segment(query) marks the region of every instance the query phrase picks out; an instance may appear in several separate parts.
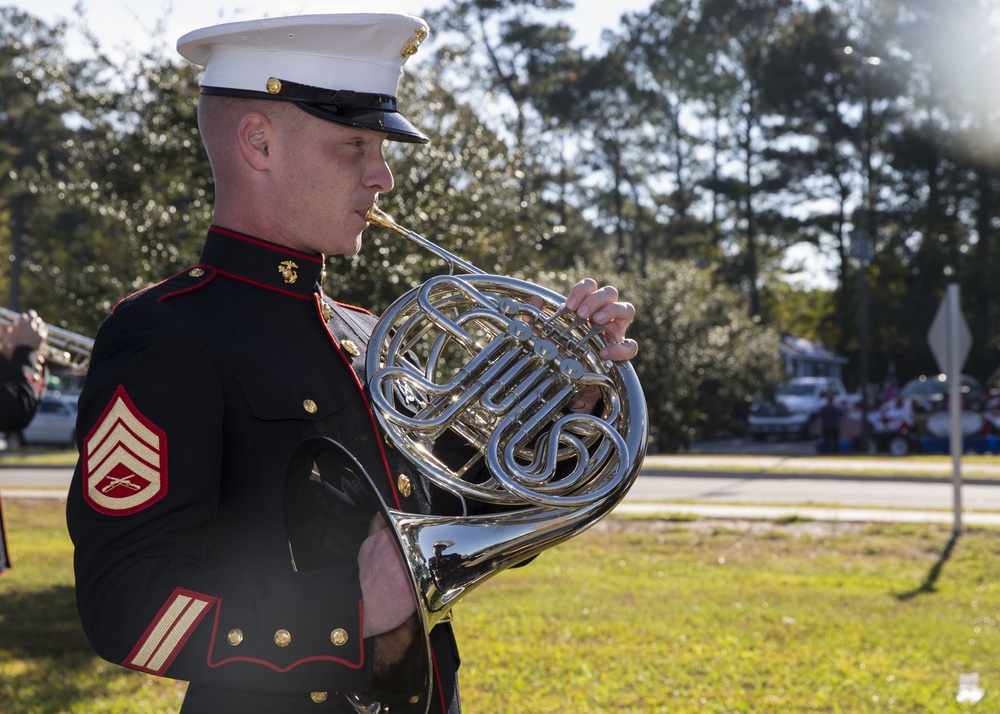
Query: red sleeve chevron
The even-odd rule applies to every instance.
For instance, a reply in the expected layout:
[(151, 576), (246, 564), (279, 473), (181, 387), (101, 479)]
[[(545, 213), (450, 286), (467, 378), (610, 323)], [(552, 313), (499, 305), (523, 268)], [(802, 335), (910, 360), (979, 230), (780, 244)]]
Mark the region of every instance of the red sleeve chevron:
[(143, 510), (167, 494), (166, 435), (134, 406), (123, 386), (119, 386), (102, 416), (84, 441), (83, 469), (86, 501), (96, 510), (107, 515), (129, 515)]

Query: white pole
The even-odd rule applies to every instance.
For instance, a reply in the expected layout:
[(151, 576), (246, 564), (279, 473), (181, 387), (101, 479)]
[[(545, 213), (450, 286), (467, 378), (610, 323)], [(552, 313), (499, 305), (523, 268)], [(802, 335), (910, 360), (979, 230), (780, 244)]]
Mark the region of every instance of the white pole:
[(962, 408), (961, 401), (961, 370), (959, 350), (961, 313), (960, 313), (959, 284), (953, 283), (947, 287), (947, 299), (948, 371), (950, 422), (950, 451), (952, 459), (952, 471), (954, 511), (954, 521), (953, 534), (958, 535), (962, 530), (962, 486), (961, 461), (963, 450), (963, 443), (961, 425)]

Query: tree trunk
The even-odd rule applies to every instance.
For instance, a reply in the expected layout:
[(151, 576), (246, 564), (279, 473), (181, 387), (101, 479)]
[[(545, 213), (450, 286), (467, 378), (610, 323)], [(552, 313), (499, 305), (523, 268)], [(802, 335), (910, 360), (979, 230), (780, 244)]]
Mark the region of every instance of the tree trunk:
[(15, 201), (12, 206), (11, 217), (11, 251), (9, 296), (7, 308), (16, 312), (20, 312), (20, 284), (24, 258), (24, 238), (26, 218), (23, 202)]

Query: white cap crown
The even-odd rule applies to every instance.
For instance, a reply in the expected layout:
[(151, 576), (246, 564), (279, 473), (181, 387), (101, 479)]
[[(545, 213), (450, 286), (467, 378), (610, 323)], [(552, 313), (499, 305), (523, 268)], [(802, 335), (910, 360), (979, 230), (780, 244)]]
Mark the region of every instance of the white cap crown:
[(187, 59), (206, 68), (201, 81), (202, 93), (289, 100), (314, 114), (330, 120), (389, 133), (391, 138), (404, 141), (427, 141), (398, 111), (396, 96), (406, 60), (415, 53), (428, 34), (428, 24), (418, 18), (400, 14), (367, 13), (294, 16), (228, 23), (195, 30), (178, 39), (177, 50)]

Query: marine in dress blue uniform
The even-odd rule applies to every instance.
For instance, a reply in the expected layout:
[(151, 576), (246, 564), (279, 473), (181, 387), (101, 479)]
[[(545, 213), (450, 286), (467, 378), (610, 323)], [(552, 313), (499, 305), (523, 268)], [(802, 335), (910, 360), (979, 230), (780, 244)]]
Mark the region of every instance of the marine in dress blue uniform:
[[(299, 252), (216, 224), (209, 231), (199, 264), (122, 301), (99, 330), (79, 411), (78, 436), (80, 455), (67, 504), (68, 524), (75, 548), (78, 607), (87, 636), (100, 656), (135, 670), (190, 681), (182, 712), (350, 711), (334, 693), (372, 691), (373, 644), (363, 630), (363, 603), (355, 546), (364, 539), (368, 524), (361, 522), (343, 560), (313, 571), (294, 572), (287, 542), (282, 490), (289, 460), (299, 443), (320, 435), (346, 445), (379, 486), (384, 502), (411, 512), (445, 512), (450, 509), (391, 452), (381, 439), (362, 386), (366, 346), (374, 318), (362, 309), (341, 305), (324, 296), (324, 255)], [(191, 33), (178, 44), (185, 57), (207, 65), (202, 93), (285, 99), (322, 118), (375, 130), (401, 141), (425, 140), (396, 110), (394, 86), (364, 92), (375, 71), (398, 83), (401, 65), (428, 33), (424, 22), (403, 15), (289, 17), (221, 26)], [(458, 656), (446, 622), (432, 632), (435, 688), (430, 712), (459, 712), (456, 678)], [(425, 711), (427, 701), (410, 702), (405, 692), (393, 692), (402, 698), (389, 711)], [(373, 70), (342, 74), (344, 62), (383, 65)], [(246, 80), (248, 57), (267, 68), (260, 78)]]
[[(198, 264), (122, 301), (99, 329), (79, 407), (77, 434), (80, 456), (67, 501), (67, 521), (75, 549), (77, 600), (83, 628), (99, 656), (134, 670), (189, 681), (182, 713), (354, 711), (337, 692), (362, 693), (388, 704), (388, 713), (459, 713), (457, 650), (447, 621), (431, 631), (433, 699), (410, 681), (405, 656), (397, 670), (383, 668), (394, 626), (415, 607), (401, 555), (395, 546), (369, 559), (360, 543), (386, 542), (365, 517), (337, 528), (345, 543), (330, 560), (297, 571), (289, 545), (284, 486), (291, 460), (301, 446), (322, 437), (346, 446), (391, 508), (413, 513), (446, 515), (459, 512), (457, 501), (417, 476), (382, 440), (363, 386), (367, 342), (376, 318), (362, 310), (334, 302), (335, 279), (324, 279), (325, 252), (355, 251), (367, 206), (393, 183), (380, 149), (384, 140), (427, 141), (398, 111), (396, 95), (403, 65), (428, 34), (425, 22), (405, 15), (309, 15), (226, 24), (194, 31), (178, 41), (180, 54), (204, 67), (200, 119), (218, 111), (203, 137), (216, 175), (215, 219)], [(608, 329), (611, 339), (601, 358), (631, 359), (638, 347), (623, 337), (635, 308), (617, 301), (617, 291), (584, 279), (567, 296), (568, 308)]]
[[(22, 315), (13, 327), (8, 327), (0, 353), (0, 432), (16, 432), (26, 427), (35, 416), (44, 391), (47, 372), (46, 361), (40, 350), (46, 331), (44, 324), (32, 310)], [(11, 563), (2, 509), (2, 501), (0, 501), (0, 576), (11, 568)], [(11, 338), (11, 332), (16, 332), (18, 336)]]
[(9, 356), (0, 355), (0, 431), (5, 432), (19, 431), (28, 425), (34, 417), (44, 391), (47, 369), (44, 357), (39, 350), (26, 345), (20, 345), (10, 350)]

